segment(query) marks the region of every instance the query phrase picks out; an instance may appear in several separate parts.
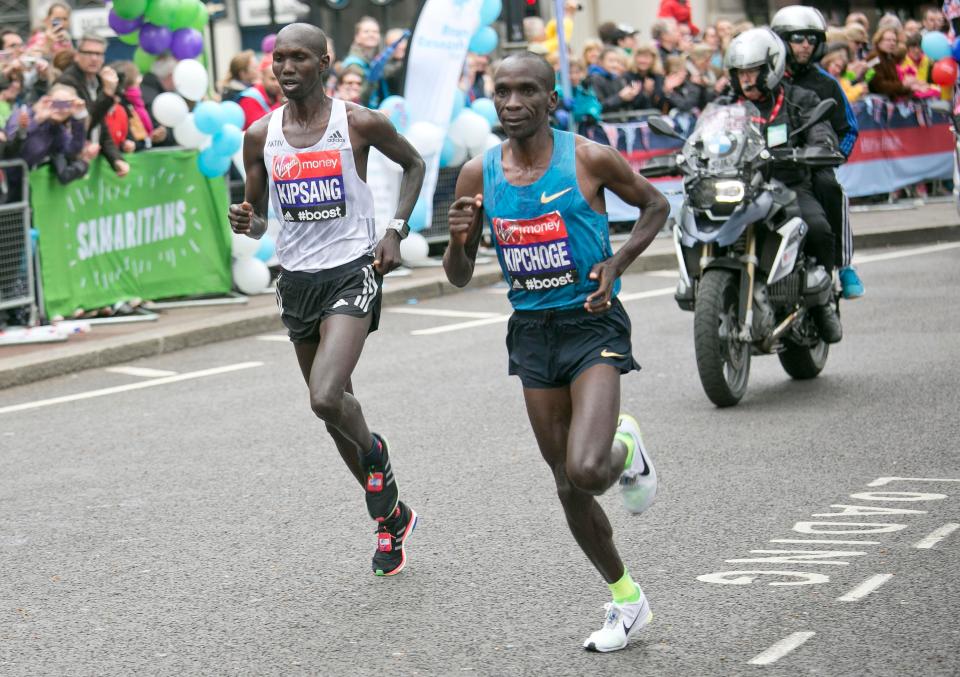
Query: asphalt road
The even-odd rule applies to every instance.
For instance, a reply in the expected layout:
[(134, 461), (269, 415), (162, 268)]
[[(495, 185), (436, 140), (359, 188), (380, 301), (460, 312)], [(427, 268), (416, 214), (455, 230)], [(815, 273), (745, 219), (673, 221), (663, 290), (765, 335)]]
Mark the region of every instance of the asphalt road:
[(860, 266), (869, 296), (843, 306), (846, 339), (832, 350), (825, 372), (813, 382), (790, 382), (775, 357), (755, 358), (749, 393), (739, 407), (718, 411), (701, 392), (693, 356), (692, 315), (677, 310), (664, 274), (631, 275), (623, 283), (642, 372), (623, 378), (623, 407), (639, 418), (662, 480), (656, 504), (640, 518), (626, 515), (615, 490), (604, 498), (622, 555), (651, 600), (655, 620), (622, 653), (595, 656), (580, 649), (583, 638), (601, 625), (607, 589), (570, 537), (525, 417), (519, 383), (506, 375), (504, 290), (479, 290), (386, 312), (354, 378), (371, 427), (389, 436), (403, 496), (423, 518), (408, 545), (410, 565), (399, 577), (379, 580), (368, 569), (376, 541), (361, 496), (309, 406), (290, 345), (276, 337), (251, 337), (126, 364), (155, 372), (90, 371), (0, 392), (0, 675), (242, 674), (247, 675), (960, 675), (960, 530), (960, 476), (957, 384), (960, 379), (960, 247), (892, 251), (895, 258), (868, 259)]

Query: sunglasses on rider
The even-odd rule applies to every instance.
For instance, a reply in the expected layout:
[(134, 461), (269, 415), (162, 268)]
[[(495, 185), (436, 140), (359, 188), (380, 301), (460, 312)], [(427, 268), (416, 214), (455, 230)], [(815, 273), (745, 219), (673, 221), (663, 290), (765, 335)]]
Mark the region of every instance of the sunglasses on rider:
[(788, 41), (793, 44), (800, 44), (804, 42), (812, 46), (816, 46), (819, 41), (817, 36), (809, 34), (799, 33), (795, 33), (788, 36)]

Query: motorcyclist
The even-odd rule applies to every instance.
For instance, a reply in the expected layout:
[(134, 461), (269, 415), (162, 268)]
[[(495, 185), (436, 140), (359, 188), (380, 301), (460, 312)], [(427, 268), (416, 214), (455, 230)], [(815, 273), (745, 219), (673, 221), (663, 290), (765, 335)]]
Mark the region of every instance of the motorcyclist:
[[(813, 92), (822, 100), (831, 99), (837, 103), (829, 121), (839, 140), (839, 149), (847, 158), (853, 150), (858, 134), (856, 117), (838, 82), (818, 65), (826, 49), (826, 23), (821, 13), (814, 7), (794, 5), (779, 9), (771, 23), (771, 28), (788, 47), (785, 78), (793, 84)], [(864, 294), (863, 285), (856, 271), (851, 265), (853, 247), (847, 198), (832, 168), (820, 168), (813, 172), (812, 181), (814, 193), (821, 202), (835, 236), (835, 254), (840, 270), (839, 275), (844, 298), (856, 298)]]
[[(736, 100), (748, 100), (759, 110), (761, 117), (756, 121), (761, 124), (769, 149), (819, 146), (831, 151), (837, 151), (837, 138), (828, 122), (818, 122), (792, 138), (790, 133), (804, 124), (819, 101), (814, 93), (783, 81), (787, 49), (778, 36), (768, 28), (756, 28), (745, 31), (731, 41), (724, 59), (724, 67), (728, 74)], [(801, 214), (809, 229), (804, 246), (805, 251), (831, 274), (835, 264), (833, 235), (822, 206), (813, 193), (810, 169), (800, 163), (783, 161), (774, 164), (771, 175), (785, 184), (796, 193)], [(833, 302), (811, 309), (822, 339), (828, 343), (836, 343), (842, 339), (842, 327)]]

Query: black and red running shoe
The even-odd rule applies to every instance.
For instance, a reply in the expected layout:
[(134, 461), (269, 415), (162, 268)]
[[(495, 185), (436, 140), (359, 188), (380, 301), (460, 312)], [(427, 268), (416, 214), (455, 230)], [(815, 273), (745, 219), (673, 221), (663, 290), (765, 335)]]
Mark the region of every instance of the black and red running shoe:
[(393, 515), (389, 518), (380, 522), (377, 533), (377, 549), (373, 557), (372, 568), (375, 575), (380, 576), (391, 576), (397, 574), (404, 568), (407, 560), (403, 544), (418, 524), (418, 514), (400, 501)]

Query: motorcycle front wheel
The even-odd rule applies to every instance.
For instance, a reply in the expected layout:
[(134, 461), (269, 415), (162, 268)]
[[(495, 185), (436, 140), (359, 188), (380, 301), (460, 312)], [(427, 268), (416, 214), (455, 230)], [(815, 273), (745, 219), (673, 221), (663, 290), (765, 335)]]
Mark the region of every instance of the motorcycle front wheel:
[(732, 271), (721, 269), (712, 269), (705, 272), (700, 282), (695, 306), (694, 329), (695, 351), (699, 376), (706, 395), (718, 408), (736, 405), (745, 394), (749, 377), (751, 353), (750, 344), (739, 339), (739, 289), (738, 276)]

